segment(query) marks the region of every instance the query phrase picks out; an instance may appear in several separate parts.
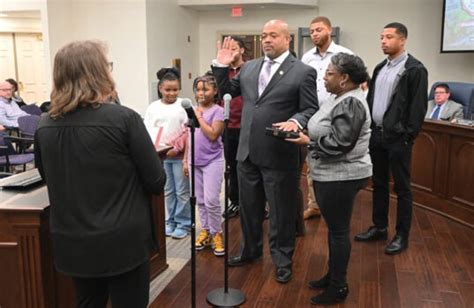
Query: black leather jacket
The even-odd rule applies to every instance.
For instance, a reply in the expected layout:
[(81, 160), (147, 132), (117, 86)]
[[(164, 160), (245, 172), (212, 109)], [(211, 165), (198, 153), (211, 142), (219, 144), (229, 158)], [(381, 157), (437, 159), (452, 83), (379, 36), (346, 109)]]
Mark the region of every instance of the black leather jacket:
[[(412, 143), (421, 129), (427, 109), (428, 95), (428, 72), (421, 62), (409, 54), (405, 66), (405, 70), (401, 75), (397, 84), (393, 91), (390, 103), (384, 115), (382, 128), (384, 140), (388, 142), (394, 142), (402, 140), (408, 143)], [(372, 115), (372, 110), (377, 76), (382, 67), (386, 64), (387, 59), (375, 66), (367, 98), (367, 100)], [(376, 123), (372, 122), (372, 129)]]
[(320, 137), (317, 141), (311, 141), (309, 147), (311, 151), (312, 157), (316, 159), (320, 157), (326, 158), (331, 157), (337, 157), (349, 152), (354, 148), (359, 137), (363, 125), (366, 120), (366, 110), (360, 101), (354, 97), (348, 97), (339, 103), (331, 112), (331, 133), (325, 136)]

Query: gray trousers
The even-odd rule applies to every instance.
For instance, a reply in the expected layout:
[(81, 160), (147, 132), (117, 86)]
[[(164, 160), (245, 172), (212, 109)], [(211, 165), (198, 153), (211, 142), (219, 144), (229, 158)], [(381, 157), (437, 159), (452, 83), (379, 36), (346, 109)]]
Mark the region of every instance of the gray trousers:
[(298, 180), (298, 170), (296, 166), (293, 170), (279, 170), (257, 166), (248, 160), (238, 163), (238, 170), (240, 209), (240, 216), (242, 231), (241, 254), (243, 258), (257, 258), (263, 254), (262, 227), (265, 205), (267, 200), (270, 206), (269, 229), (269, 246), (273, 263), (278, 267), (292, 268), (292, 257), (295, 245), (296, 227)]

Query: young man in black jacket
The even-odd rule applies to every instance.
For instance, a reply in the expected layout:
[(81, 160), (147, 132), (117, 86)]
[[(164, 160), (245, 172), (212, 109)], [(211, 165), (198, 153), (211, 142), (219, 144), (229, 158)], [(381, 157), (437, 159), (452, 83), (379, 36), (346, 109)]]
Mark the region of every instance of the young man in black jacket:
[(398, 254), (407, 248), (412, 216), (412, 194), (410, 184), (410, 174), (412, 150), (413, 143), (421, 128), (427, 107), (427, 90), (428, 86), (427, 75), (427, 70), (421, 62), (405, 51), (405, 45), (408, 33), (407, 29), (403, 24), (395, 22), (385, 26), (381, 36), (381, 50), (389, 57), (375, 67), (367, 99), (372, 115), (372, 134), (370, 142), (370, 153), (373, 165), (373, 225), (365, 232), (356, 235), (355, 241), (370, 241), (387, 239), (387, 235), (389, 199), (389, 177), (391, 171), (394, 181), (394, 189), (397, 195), (397, 211), (396, 234), (384, 250), (386, 254)]

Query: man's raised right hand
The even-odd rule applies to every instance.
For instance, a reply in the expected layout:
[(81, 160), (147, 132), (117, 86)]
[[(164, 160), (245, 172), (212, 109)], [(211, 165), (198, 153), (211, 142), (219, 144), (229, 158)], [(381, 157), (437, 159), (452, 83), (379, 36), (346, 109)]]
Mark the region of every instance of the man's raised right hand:
[(218, 50), (216, 59), (219, 64), (226, 65), (230, 65), (239, 52), (238, 50), (232, 51), (231, 46), (232, 38), (228, 36), (229, 37), (225, 37), (222, 43), (222, 45), (220, 41), (217, 42), (217, 50)]

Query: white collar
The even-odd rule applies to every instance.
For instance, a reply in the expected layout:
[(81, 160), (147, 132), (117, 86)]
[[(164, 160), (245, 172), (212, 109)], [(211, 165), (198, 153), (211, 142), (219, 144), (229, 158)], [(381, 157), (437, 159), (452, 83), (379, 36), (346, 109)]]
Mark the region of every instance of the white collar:
[[(324, 55), (325, 55), (329, 53), (333, 53), (337, 52), (337, 44), (333, 41), (331, 39), (331, 42), (329, 46)], [(321, 54), (318, 47), (315, 46), (314, 49), (314, 53), (320, 55), (322, 55)]]
[[(273, 62), (280, 64), (284, 63), (283, 62), (287, 57), (290, 53), (289, 54), (289, 50), (286, 51), (276, 58), (272, 60)], [(265, 56), (264, 61), (266, 62), (271, 60), (269, 57)]]

